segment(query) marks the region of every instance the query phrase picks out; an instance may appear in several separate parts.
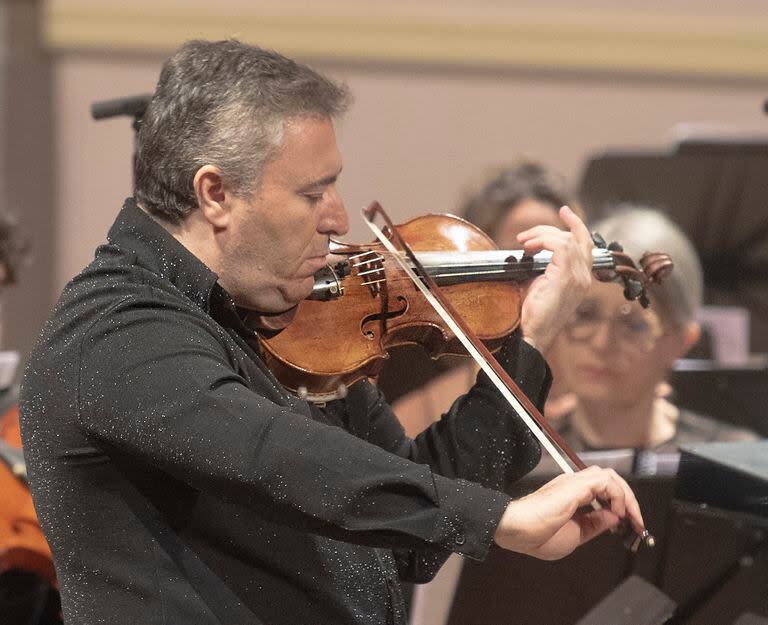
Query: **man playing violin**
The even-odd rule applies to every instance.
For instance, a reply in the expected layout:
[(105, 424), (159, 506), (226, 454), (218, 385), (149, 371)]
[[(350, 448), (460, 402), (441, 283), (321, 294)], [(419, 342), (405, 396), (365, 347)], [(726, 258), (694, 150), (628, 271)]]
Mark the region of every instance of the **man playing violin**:
[[(536, 441), (484, 377), (439, 422), (414, 439), (408, 439), (379, 392), (367, 381), (352, 385), (346, 398), (317, 408), (284, 390), (263, 363), (250, 319), (287, 313), (312, 291), (314, 273), (324, 265), (330, 237), (346, 233), (349, 219), (336, 187), (342, 166), (333, 125), (348, 105), (347, 89), (276, 53), (232, 41), (187, 43), (165, 64), (139, 133), (134, 189), (92, 263), (67, 286), (32, 356), (24, 378), (22, 424), (34, 497), (56, 561), (66, 623), (323, 624), (406, 623), (399, 580), (427, 581), (451, 551), (481, 560), (492, 543), (541, 558), (558, 558), (626, 518), (637, 532), (644, 530), (638, 504), (625, 482), (612, 471), (593, 468), (556, 479), (529, 496), (512, 502), (502, 489), (534, 467), (541, 453)], [(560, 216), (570, 231), (538, 226), (519, 236), (528, 251), (553, 250), (553, 260), (545, 274), (533, 281), (522, 311), (522, 338), (515, 334), (500, 351), (500, 362), (538, 405), (544, 401), (550, 378), (543, 355), (590, 284), (591, 237), (580, 219), (565, 207)], [(597, 496), (610, 506), (597, 511), (582, 511)]]

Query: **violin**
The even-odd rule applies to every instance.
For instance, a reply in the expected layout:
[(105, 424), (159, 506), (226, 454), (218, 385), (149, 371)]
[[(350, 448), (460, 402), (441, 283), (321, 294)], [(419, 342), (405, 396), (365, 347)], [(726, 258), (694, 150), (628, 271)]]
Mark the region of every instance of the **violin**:
[[(388, 348), (414, 342), (427, 348), (433, 357), (453, 351), (454, 339), (460, 342), (563, 471), (569, 474), (587, 467), (567, 445), (494, 358), (488, 346), (496, 349), (519, 324), (522, 298), (520, 284), (544, 272), (552, 257), (544, 251), (529, 258), (521, 253), (498, 251), (489, 236), (462, 219), (447, 215), (426, 215), (396, 227), (377, 202), (362, 212), (380, 242), (363, 246), (335, 244), (333, 252), (343, 258), (318, 278), (312, 296), (286, 317), (291, 322), (281, 331), (262, 340), (264, 359), (284, 386), (311, 401), (323, 401), (344, 395), (348, 384), (379, 371)], [(617, 244), (607, 245), (597, 236), (592, 259), (593, 272), (598, 279), (624, 283), (624, 295), (646, 307), (650, 304), (645, 291), (647, 284), (661, 281), (672, 269), (671, 259), (663, 253), (645, 253), (638, 268)], [(633, 553), (642, 545), (655, 546), (655, 538), (646, 530), (625, 542)], [(599, 510), (606, 503), (593, 499), (592, 507)], [(377, 218), (385, 222), (384, 228), (374, 223)]]
[[(434, 359), (446, 355), (467, 355), (463, 345), (381, 242), (362, 245), (333, 242), (332, 253), (341, 259), (317, 273), (312, 294), (298, 306), (289, 324), (273, 337), (261, 336), (261, 344), (266, 363), (285, 387), (309, 401), (324, 402), (344, 396), (347, 387), (362, 378), (374, 378), (386, 363), (389, 349), (406, 344), (420, 344)], [(552, 257), (547, 250), (528, 257), (520, 250), (499, 250), (491, 238), (476, 226), (458, 217), (446, 214), (423, 215), (395, 227), (400, 237), (407, 241), (424, 270), (435, 282), (467, 326), (493, 353), (519, 325), (523, 295), (520, 285), (544, 272)], [(648, 305), (644, 287), (649, 281), (659, 281), (672, 267), (667, 255), (647, 253), (641, 261), (642, 270), (615, 243), (608, 247), (600, 238), (592, 256), (593, 273), (599, 280), (623, 282), (626, 297)]]

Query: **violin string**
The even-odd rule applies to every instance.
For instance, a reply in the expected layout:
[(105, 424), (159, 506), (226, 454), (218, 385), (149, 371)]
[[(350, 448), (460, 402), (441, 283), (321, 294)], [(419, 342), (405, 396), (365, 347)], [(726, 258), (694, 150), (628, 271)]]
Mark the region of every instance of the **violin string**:
[[(483, 279), (493, 282), (495, 277), (500, 281), (515, 281), (522, 282), (542, 274), (550, 263), (549, 257), (545, 260), (537, 259), (534, 255), (521, 260), (507, 262), (491, 261), (474, 261), (465, 259), (454, 263), (443, 260), (432, 265), (424, 264), (432, 278), (441, 281), (454, 280), (456, 284)], [(377, 264), (384, 263), (389, 259), (397, 260), (389, 250), (368, 250), (349, 255), (347, 258), (353, 268), (358, 269), (357, 276), (364, 276), (384, 271), (384, 267)], [(599, 252), (593, 256), (593, 270), (614, 268), (614, 260), (608, 251), (600, 256)], [(384, 281), (394, 284), (405, 282), (410, 283), (411, 279), (405, 275), (395, 278), (384, 278), (373, 281), (366, 278), (360, 285), (366, 286)], [(481, 250), (476, 252), (467, 252), (463, 254), (481, 254), (497, 250)], [(367, 268), (360, 272), (359, 268)]]
[[(449, 250), (441, 251), (442, 250), (426, 251), (422, 250), (414, 252), (418, 258), (420, 254), (428, 254), (436, 252), (443, 252), (446, 254), (450, 254), (456, 257), (469, 256), (470, 258), (474, 255), (480, 256), (484, 254), (501, 254), (507, 251), (509, 256), (514, 257), (524, 250), (503, 250), (493, 249), (491, 250), (472, 250), (464, 252), (457, 252)], [(593, 262), (604, 262), (612, 266), (614, 262), (612, 252), (598, 248), (594, 248), (593, 253)], [(375, 253), (381, 257), (387, 257), (394, 258), (393, 254), (386, 250), (371, 250), (351, 256), (347, 258), (355, 258)], [(531, 260), (536, 260), (536, 255), (531, 256), (523, 256), (527, 261)], [(335, 254), (344, 254), (343, 250), (332, 252)], [(466, 262), (458, 263), (460, 264), (466, 264)]]
[[(485, 278), (491, 282), (495, 276), (500, 281), (513, 281), (517, 278), (522, 282), (540, 275), (545, 271), (548, 264), (541, 263), (533, 266), (521, 267), (514, 265), (501, 266), (497, 265), (473, 265), (456, 266), (460, 271), (443, 272), (445, 265), (426, 267), (432, 279), (441, 280), (455, 279), (457, 283), (461, 283), (463, 277), (467, 283), (473, 279), (477, 280)], [(410, 278), (401, 276), (396, 278), (387, 278), (388, 283), (397, 284), (401, 282), (411, 282)], [(356, 273), (358, 276), (362, 276), (383, 271), (382, 267)], [(593, 269), (611, 269), (612, 265), (600, 266), (593, 265)]]
[[(442, 260), (434, 265), (425, 264), (425, 267), (443, 267), (447, 269), (455, 268), (494, 267), (515, 268), (521, 271), (528, 271), (532, 269), (545, 268), (550, 264), (550, 256), (545, 260), (537, 259), (533, 257), (527, 257), (523, 260), (515, 260), (507, 262), (501, 261), (482, 261), (464, 260), (453, 263)], [(593, 259), (592, 265), (594, 269), (606, 268), (605, 269), (613, 268), (615, 264), (612, 257), (596, 255)], [(379, 251), (374, 258), (362, 260), (353, 264), (353, 266), (360, 266), (372, 262), (384, 261), (388, 258), (394, 258), (391, 253), (384, 251)], [(481, 255), (486, 251), (464, 253), (470, 255), (474, 253)], [(357, 254), (348, 259), (358, 258), (365, 255)]]

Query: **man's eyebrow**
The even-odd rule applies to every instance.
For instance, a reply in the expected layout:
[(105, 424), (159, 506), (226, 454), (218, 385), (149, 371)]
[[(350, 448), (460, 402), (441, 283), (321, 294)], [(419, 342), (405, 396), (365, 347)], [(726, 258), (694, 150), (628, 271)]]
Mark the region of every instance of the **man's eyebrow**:
[(312, 181), (301, 186), (298, 190), (299, 193), (303, 193), (311, 191), (335, 183), (341, 172), (341, 168), (337, 173), (329, 175), (317, 180)]

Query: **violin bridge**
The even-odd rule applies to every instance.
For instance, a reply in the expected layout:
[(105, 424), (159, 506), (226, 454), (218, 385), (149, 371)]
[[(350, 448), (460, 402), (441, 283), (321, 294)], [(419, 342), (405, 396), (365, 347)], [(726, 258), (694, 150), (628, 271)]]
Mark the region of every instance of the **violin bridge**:
[(386, 278), (384, 266), (384, 257), (377, 252), (371, 250), (350, 257), (349, 260), (353, 268), (357, 269), (357, 275), (364, 278), (360, 285), (368, 287), (374, 297), (380, 294), (382, 289), (382, 285), (386, 282)]
[(385, 259), (379, 253), (369, 250), (369, 251), (354, 255), (350, 256), (349, 259), (351, 261), (356, 261), (352, 263), (352, 267), (357, 267), (372, 263), (373, 262), (377, 262), (381, 263)]

